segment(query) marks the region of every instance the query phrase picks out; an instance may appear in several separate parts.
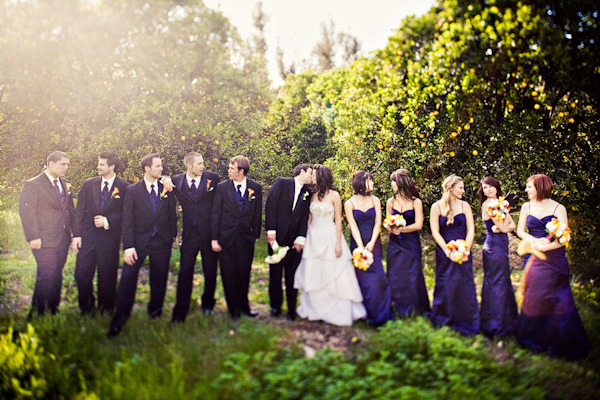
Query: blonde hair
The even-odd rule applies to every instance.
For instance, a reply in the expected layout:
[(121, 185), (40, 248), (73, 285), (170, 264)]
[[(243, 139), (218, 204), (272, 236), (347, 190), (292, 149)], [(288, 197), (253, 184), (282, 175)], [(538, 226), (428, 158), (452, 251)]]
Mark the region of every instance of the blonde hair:
[(450, 202), (450, 198), (451, 194), (450, 191), (456, 184), (460, 182), (464, 182), (462, 178), (458, 176), (454, 175), (450, 175), (443, 181), (442, 186), (444, 191), (441, 199), (442, 205), (442, 216), (446, 216), (447, 220), (447, 225), (453, 224), (454, 220), (454, 214)]

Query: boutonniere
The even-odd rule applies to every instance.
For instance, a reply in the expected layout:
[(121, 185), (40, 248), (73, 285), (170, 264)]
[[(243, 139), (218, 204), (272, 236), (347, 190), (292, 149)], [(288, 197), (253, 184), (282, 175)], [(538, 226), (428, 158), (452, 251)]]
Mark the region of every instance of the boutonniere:
[(305, 201), (307, 199), (309, 192), (305, 192), (303, 195), (302, 200)]
[(116, 199), (120, 198), (119, 193), (120, 193), (118, 187), (115, 187), (111, 195), (111, 198)]
[(68, 193), (66, 194), (70, 195), (71, 193), (71, 184), (69, 182), (65, 182), (65, 185)]
[(163, 199), (168, 198), (167, 190), (163, 185), (163, 190), (160, 195), (160, 199)]
[(250, 188), (249, 187), (247, 191), (248, 193), (248, 198), (250, 202), (252, 200), (255, 199), (254, 192), (254, 190)]
[(209, 192), (213, 190), (215, 188), (210, 186), (212, 181), (213, 180), (207, 179), (206, 188), (207, 192)]

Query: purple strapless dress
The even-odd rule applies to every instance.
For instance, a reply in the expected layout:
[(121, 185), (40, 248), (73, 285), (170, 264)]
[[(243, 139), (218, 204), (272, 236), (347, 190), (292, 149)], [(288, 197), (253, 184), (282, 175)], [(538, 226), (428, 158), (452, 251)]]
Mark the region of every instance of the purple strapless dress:
[[(564, 248), (557, 249), (546, 252), (547, 260), (534, 259), (529, 269), (525, 284), (523, 304), (516, 331), (517, 340), (523, 345), (539, 351), (547, 352), (552, 356), (557, 356), (569, 359), (578, 359), (585, 358), (589, 353), (589, 346), (583, 325), (577, 311), (569, 281), (569, 267)], [(553, 215), (546, 216), (540, 220), (530, 214), (527, 218), (528, 233), (537, 238), (546, 236), (545, 225), (552, 219)]]
[[(430, 310), (430, 305), (422, 269), (421, 252), (422, 254), (419, 232), (413, 232), (403, 233), (399, 236), (393, 234), (389, 234), (387, 273), (390, 284), (392, 301), (395, 308), (404, 318), (413, 315), (419, 315)], [(396, 209), (392, 209), (392, 215), (403, 215), (408, 227), (415, 222), (415, 215), (414, 210), (408, 210), (403, 213), (399, 213)]]
[[(391, 305), (391, 300), (390, 289), (387, 278), (382, 265), (382, 247), (380, 239), (378, 237), (373, 250), (373, 262), (369, 268), (365, 271), (355, 268), (356, 274), (363, 298), (363, 303), (367, 311), (367, 319), (373, 326), (380, 326), (395, 318)], [(365, 212), (358, 210), (353, 210), (353, 215), (359, 229), (363, 243), (364, 244), (368, 243), (371, 239), (376, 216), (375, 208), (371, 208)], [(351, 235), (351, 251), (358, 246)]]
[[(435, 327), (447, 326), (465, 335), (473, 335), (478, 333), (480, 329), (479, 313), (473, 274), (472, 258), (460, 264), (451, 261), (440, 247), (436, 245), (436, 282), (432, 310), (428, 315)], [(440, 233), (446, 242), (466, 238), (466, 215), (462, 213), (455, 216), (453, 225), (446, 225), (447, 217), (439, 216)]]
[(491, 220), (484, 221), (487, 232), (486, 240), (483, 246), (483, 263), (484, 277), (481, 298), (481, 329), (484, 334), (490, 337), (500, 336), (512, 333), (518, 317), (517, 306), (510, 278), (510, 272), (508, 252), (508, 235), (504, 233), (495, 233), (491, 230), (495, 223)]

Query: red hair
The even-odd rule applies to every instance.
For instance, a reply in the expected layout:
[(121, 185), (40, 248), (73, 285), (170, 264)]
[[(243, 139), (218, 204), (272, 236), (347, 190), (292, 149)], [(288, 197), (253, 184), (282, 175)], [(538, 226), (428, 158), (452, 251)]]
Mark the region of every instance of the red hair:
[(537, 174), (531, 176), (527, 179), (527, 183), (531, 181), (533, 182), (533, 185), (537, 192), (536, 196), (536, 200), (540, 201), (541, 200), (551, 197), (554, 187), (554, 185), (552, 181), (547, 175), (543, 174)]

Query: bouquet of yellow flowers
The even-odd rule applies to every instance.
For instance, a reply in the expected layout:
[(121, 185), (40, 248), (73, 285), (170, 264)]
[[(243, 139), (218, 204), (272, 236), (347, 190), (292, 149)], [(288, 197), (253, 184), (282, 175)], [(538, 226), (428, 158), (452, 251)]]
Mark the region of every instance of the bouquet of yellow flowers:
[(464, 262), (468, 261), (470, 253), (470, 249), (465, 240), (460, 239), (458, 240), (453, 240), (447, 243), (446, 246), (450, 251), (449, 259), (454, 262), (461, 264)]
[(373, 262), (373, 255), (370, 251), (362, 247), (358, 247), (352, 251), (352, 261), (354, 266), (359, 269), (366, 271), (370, 266)]
[(396, 227), (405, 227), (406, 225), (406, 221), (402, 215), (387, 215), (383, 223), (384, 228), (389, 229)]
[(569, 227), (564, 225), (559, 222), (557, 218), (553, 218), (552, 221), (548, 222), (545, 227), (550, 236), (554, 237), (560, 244), (568, 248), (571, 237), (571, 231)]
[(501, 222), (506, 219), (508, 215), (510, 210), (510, 206), (508, 201), (503, 197), (498, 198), (490, 200), (488, 204), (487, 212), (490, 218), (497, 218)]
[(273, 250), (274, 254), (270, 255), (265, 258), (265, 262), (268, 264), (278, 264), (286, 255), (289, 249), (289, 246), (286, 246), (282, 247), (276, 242), (278, 241), (274, 241), (271, 247)]

